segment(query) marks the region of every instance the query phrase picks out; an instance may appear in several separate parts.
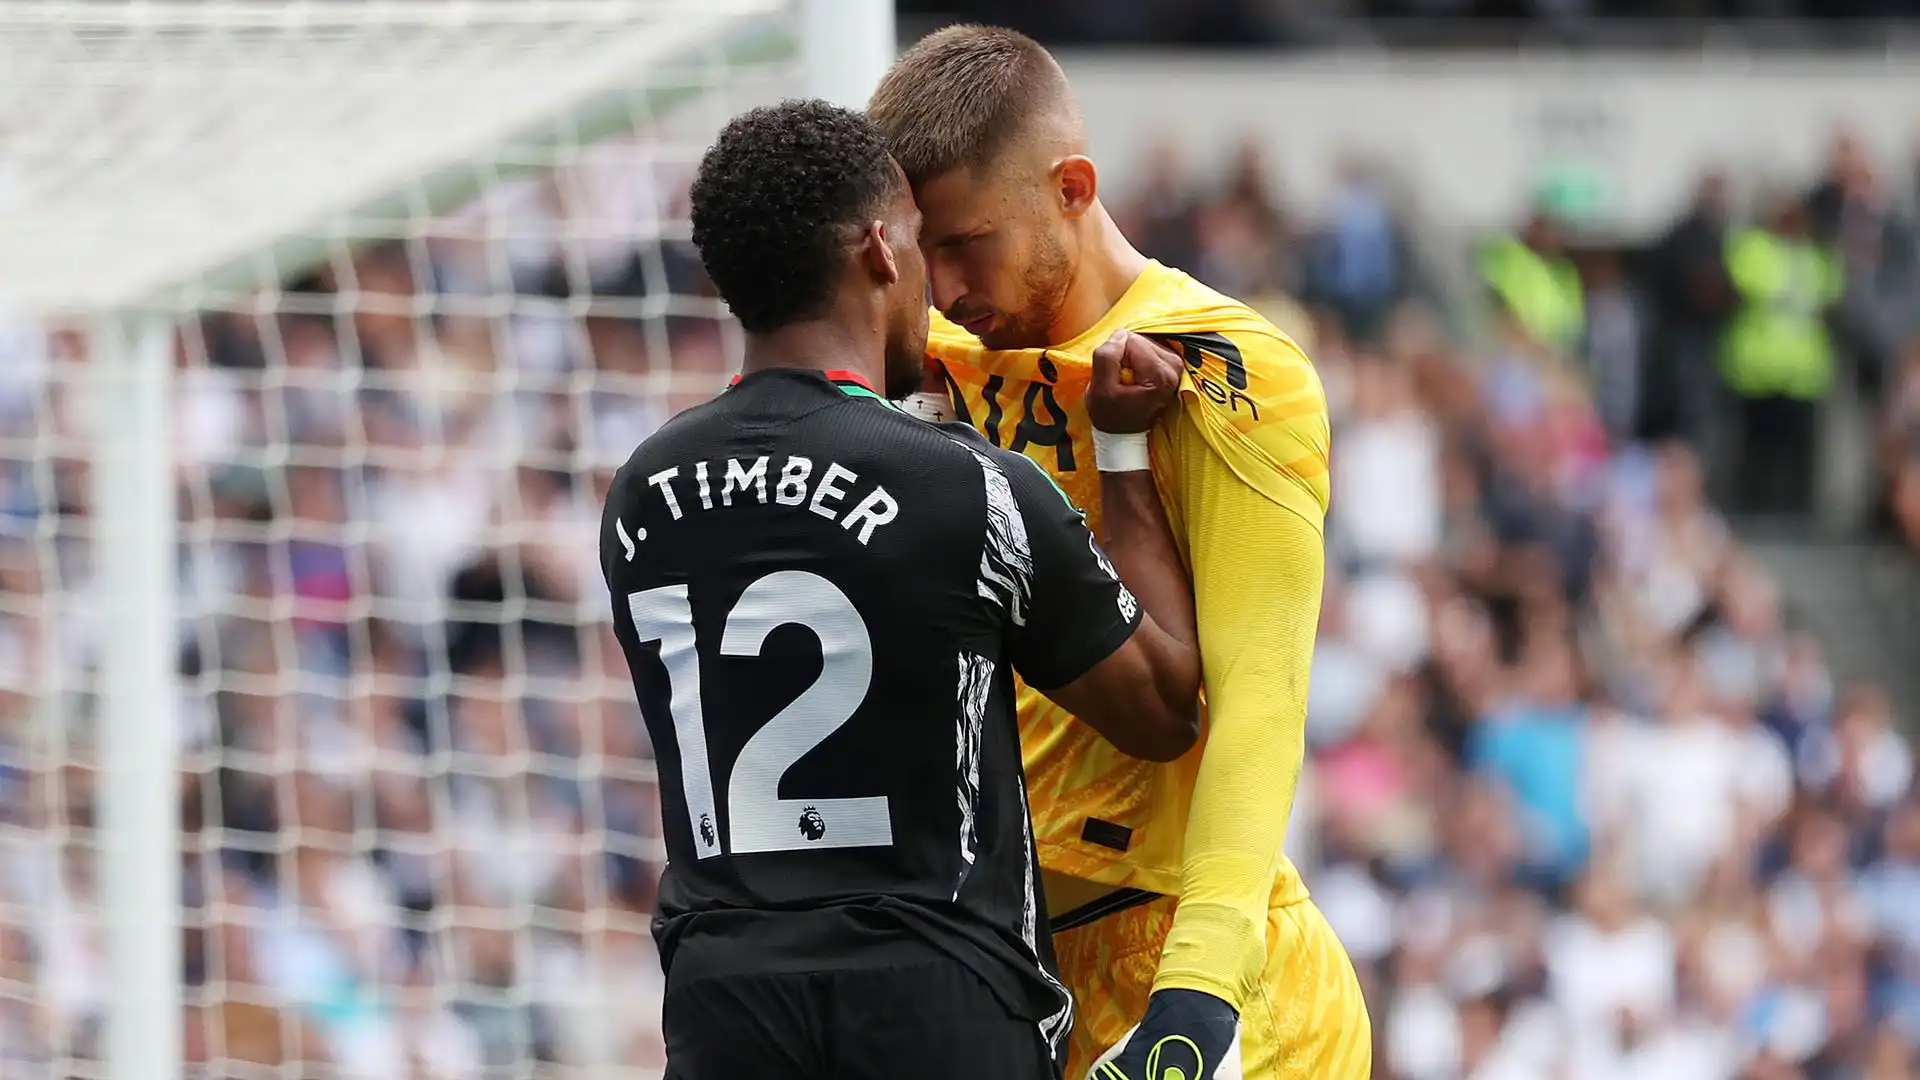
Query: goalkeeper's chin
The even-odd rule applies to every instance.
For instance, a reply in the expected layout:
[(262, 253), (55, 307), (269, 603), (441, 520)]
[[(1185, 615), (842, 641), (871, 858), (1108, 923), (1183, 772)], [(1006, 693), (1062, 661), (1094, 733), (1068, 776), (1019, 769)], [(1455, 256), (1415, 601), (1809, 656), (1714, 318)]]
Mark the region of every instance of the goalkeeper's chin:
[[(1225, 1056), (1207, 1077), (1194, 1077), (1188, 1076), (1188, 1080), (1243, 1080), (1240, 1033), (1238, 1028)], [(1126, 1032), (1116, 1043), (1101, 1054), (1090, 1068), (1085, 1078), (1071, 1078), (1071, 1080), (1101, 1080), (1101, 1067), (1118, 1057), (1138, 1030), (1138, 1024)], [(1129, 1078), (1129, 1080), (1147, 1080), (1147, 1078)]]

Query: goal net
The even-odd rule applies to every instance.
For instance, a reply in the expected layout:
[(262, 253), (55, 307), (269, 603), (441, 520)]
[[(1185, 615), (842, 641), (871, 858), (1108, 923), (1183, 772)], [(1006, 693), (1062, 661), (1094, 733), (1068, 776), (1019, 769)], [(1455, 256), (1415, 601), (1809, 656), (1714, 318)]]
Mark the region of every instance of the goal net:
[[(803, 89), (799, 5), (791, 0), (74, 0), (0, 3), (0, 815), (0, 1078), (175, 1076), (164, 1062), (105, 1061), (104, 1019), (144, 1008), (107, 938), (117, 913), (178, 912), (180, 991), (157, 1022), (180, 1038), (187, 1076), (412, 1080), (659, 1075), (659, 975), (647, 925), (662, 855), (650, 753), (608, 620), (594, 552), (599, 506), (613, 469), (664, 418), (723, 386), (739, 344), (687, 241), (684, 193), (698, 155), (727, 116)], [(131, 542), (177, 548), (173, 616), (147, 639), (98, 571), (107, 556), (97, 450), (124, 420), (99, 382), (109, 324), (132, 313), (171, 327), (147, 360), (171, 367), (161, 442), (178, 511), (176, 529)], [(180, 896), (105, 873), (103, 732), (140, 729), (140, 710), (103, 706), (101, 671), (124, 649), (166, 649), (178, 732), (155, 750), (180, 764)]]

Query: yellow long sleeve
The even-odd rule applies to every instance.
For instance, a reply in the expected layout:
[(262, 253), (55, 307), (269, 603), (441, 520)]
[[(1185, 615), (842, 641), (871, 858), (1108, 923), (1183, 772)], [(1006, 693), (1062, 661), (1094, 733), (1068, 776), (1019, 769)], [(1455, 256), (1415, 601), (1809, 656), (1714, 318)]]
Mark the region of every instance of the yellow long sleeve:
[(1321, 521), (1254, 489), (1212, 451), (1187, 412), (1170, 432), (1168, 476), (1182, 512), (1179, 527), (1193, 575), (1205, 678), (1208, 732), (1184, 836), (1180, 902), (1154, 986), (1210, 992), (1239, 1008), (1265, 965), (1267, 914), (1277, 878), (1288, 865), (1282, 847), (1303, 758), (1306, 694), (1323, 584), (1324, 557)]

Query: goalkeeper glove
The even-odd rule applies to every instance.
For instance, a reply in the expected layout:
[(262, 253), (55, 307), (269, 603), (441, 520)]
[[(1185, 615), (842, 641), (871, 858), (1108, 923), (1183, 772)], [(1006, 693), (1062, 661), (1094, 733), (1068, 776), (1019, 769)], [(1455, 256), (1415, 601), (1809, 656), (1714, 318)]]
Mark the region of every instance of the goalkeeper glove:
[(1237, 1068), (1222, 1072), (1221, 1068), (1230, 1056), (1237, 1061), (1238, 1012), (1224, 1001), (1204, 992), (1169, 988), (1152, 993), (1144, 1020), (1096, 1063), (1088, 1075), (1088, 1080), (1214, 1080), (1237, 1074)]

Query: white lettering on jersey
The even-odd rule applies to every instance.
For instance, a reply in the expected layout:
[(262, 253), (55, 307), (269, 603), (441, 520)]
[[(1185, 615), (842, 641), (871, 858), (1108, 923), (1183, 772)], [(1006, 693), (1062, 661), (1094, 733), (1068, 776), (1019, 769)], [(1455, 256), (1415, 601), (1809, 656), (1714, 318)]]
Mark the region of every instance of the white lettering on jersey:
[(800, 506), (806, 501), (806, 482), (811, 473), (812, 463), (810, 459), (799, 455), (789, 457), (781, 472), (780, 480), (775, 489), (775, 501), (786, 506)]
[(1124, 619), (1131, 621), (1138, 610), (1138, 602), (1124, 582), (1120, 578), (1107, 556), (1089, 530), (1087, 538), (1090, 548), (1098, 566), (1104, 574), (1119, 585), (1117, 601), (1119, 609)]
[(851, 533), (857, 524), (861, 527), (856, 537), (863, 546), (869, 544), (873, 533), (879, 526), (892, 522), (898, 515), (899, 505), (884, 487), (875, 487), (840, 524)]
[(709, 468), (707, 462), (703, 461), (696, 463), (695, 474), (698, 487), (698, 493), (702, 509), (711, 510), (713, 506), (708, 475)]
[(679, 474), (679, 467), (673, 466), (647, 477), (647, 483), (659, 489), (668, 507), (672, 519), (677, 521), (683, 516), (681, 508), (668, 482)]
[[(782, 507), (804, 508), (812, 514), (840, 525), (864, 545), (869, 545), (876, 530), (898, 518), (900, 503), (879, 484), (861, 495), (859, 473), (834, 461), (817, 470), (812, 459), (792, 454), (779, 466), (777, 483), (770, 485), (770, 457), (703, 461), (668, 467), (648, 477), (648, 483), (659, 490), (673, 520), (680, 520), (695, 509), (693, 503), (683, 505), (669, 482), (690, 471), (696, 482), (699, 511), (734, 507), (736, 494), (744, 505), (751, 499), (762, 506), (769, 504), (769, 486), (773, 486), (773, 503)], [(616, 519), (616, 527), (630, 560), (635, 556), (623, 523)], [(714, 478), (719, 478), (718, 500), (713, 497)], [(847, 500), (857, 497), (859, 501), (849, 510)], [(645, 540), (645, 529), (640, 529), (636, 538)]]
[[(623, 547), (626, 561), (631, 562), (635, 557), (637, 549), (635, 536), (630, 534), (622, 521), (616, 516), (614, 522), (617, 536)], [(646, 540), (647, 533), (646, 528), (642, 527), (637, 530), (637, 540)]]
[(756, 487), (758, 503), (765, 504), (767, 500), (767, 477), (768, 457), (762, 456), (755, 460), (750, 467), (744, 466), (740, 459), (729, 459), (726, 464), (721, 496), (723, 505), (732, 507), (734, 491), (744, 492), (750, 483)]
[(830, 463), (814, 492), (809, 508), (810, 512), (832, 521), (838, 511), (825, 505), (826, 499), (840, 500), (846, 497), (847, 491), (835, 485), (837, 480), (854, 481), (858, 479), (856, 474), (836, 463)]

